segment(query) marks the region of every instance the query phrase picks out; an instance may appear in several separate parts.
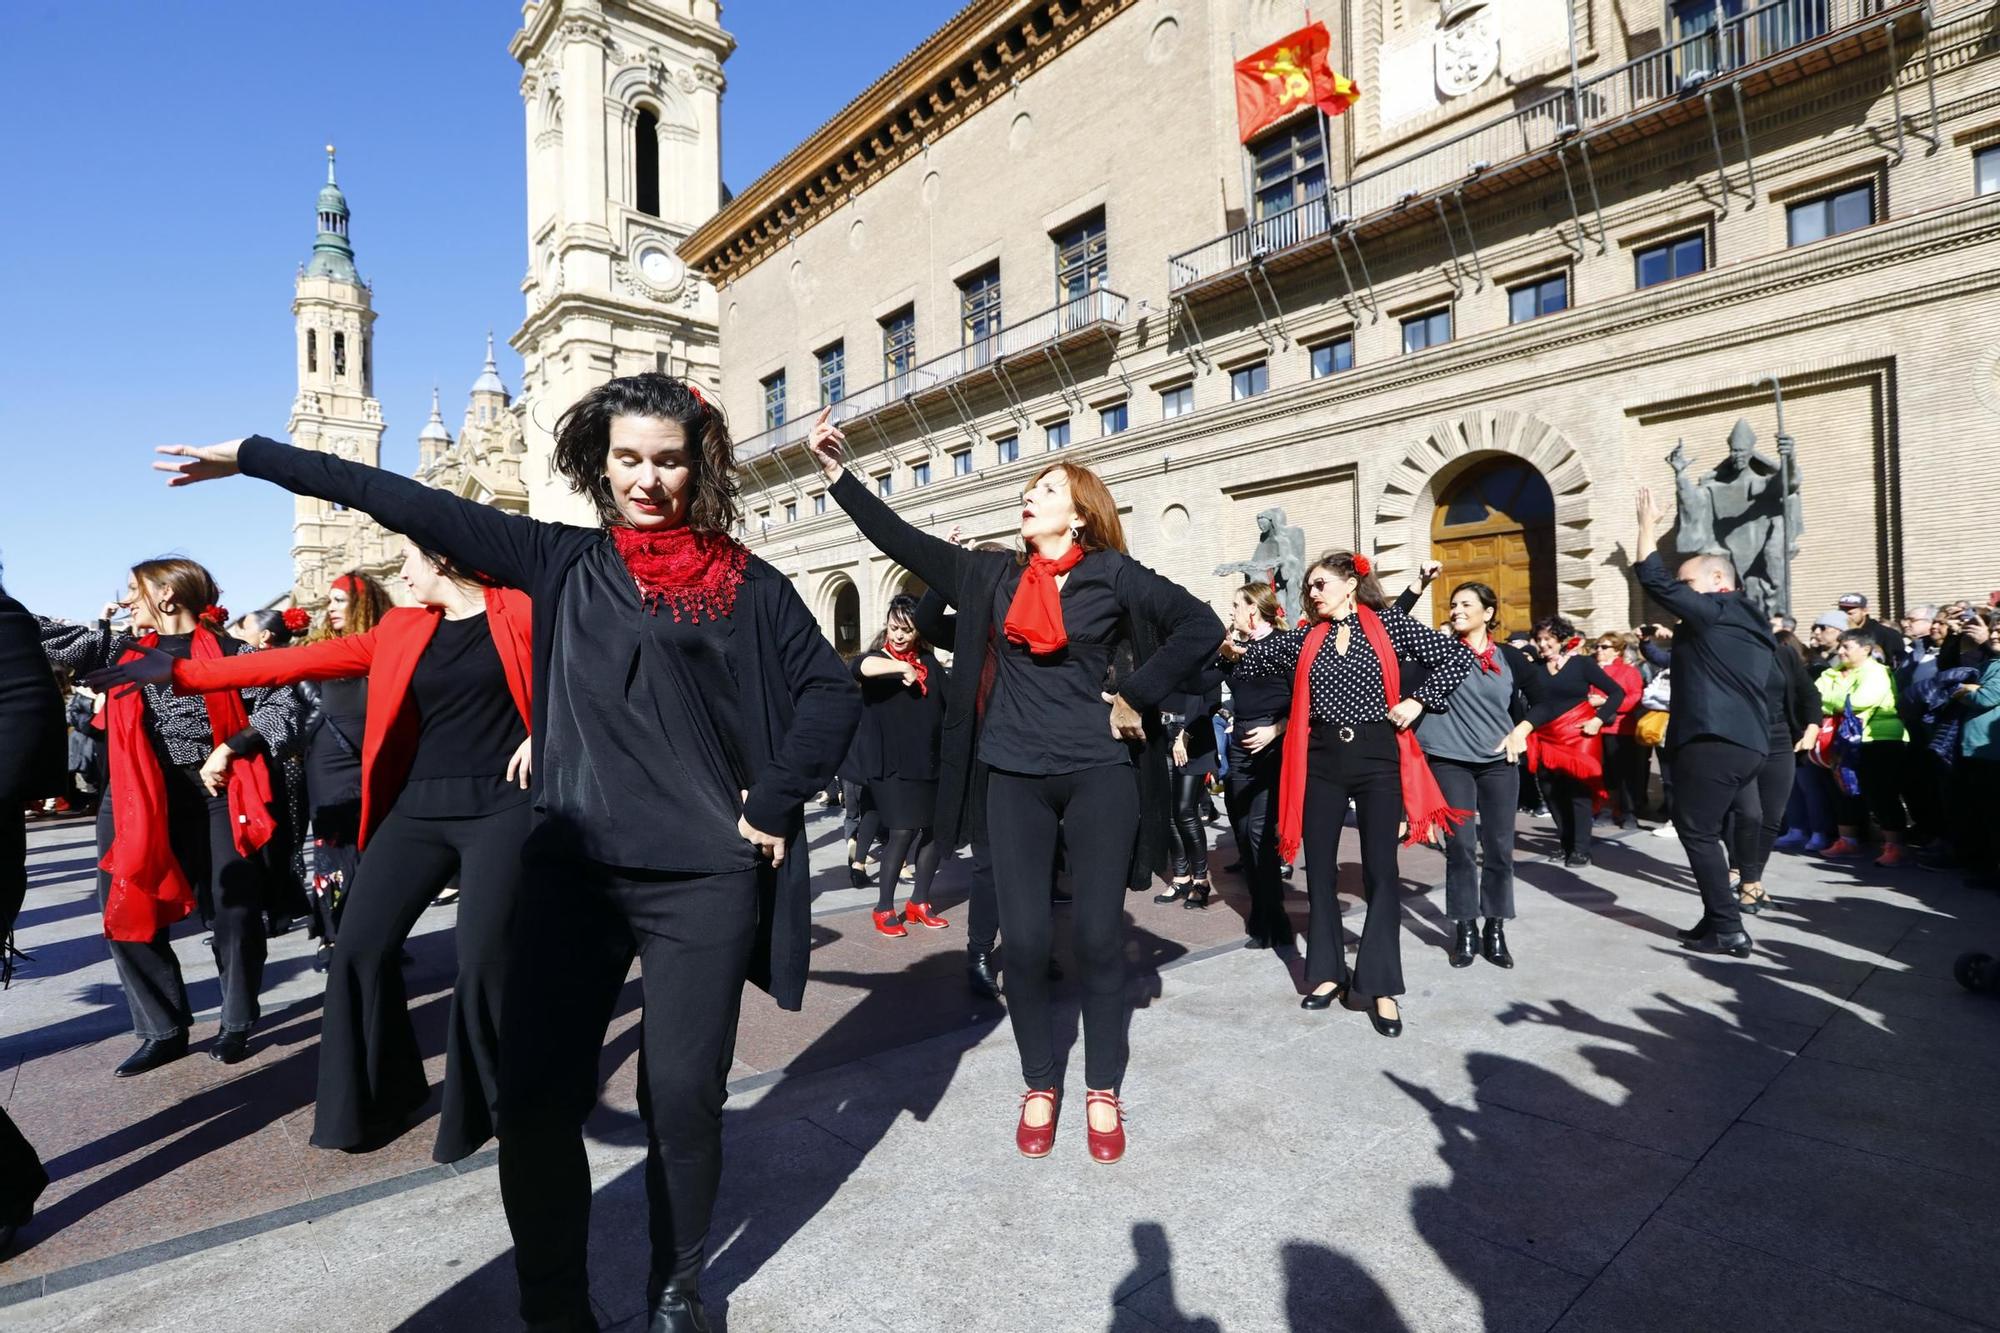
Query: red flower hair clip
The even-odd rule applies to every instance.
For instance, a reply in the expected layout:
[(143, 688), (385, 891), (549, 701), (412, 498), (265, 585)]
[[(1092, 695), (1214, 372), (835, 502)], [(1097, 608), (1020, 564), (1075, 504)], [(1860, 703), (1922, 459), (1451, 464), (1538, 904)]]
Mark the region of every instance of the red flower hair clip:
[(697, 384), (692, 381), (684, 381), (689, 392), (705, 410), (712, 411), (712, 406)]
[(1355, 553), (1352, 559), (1353, 570), (1357, 577), (1368, 577), (1372, 572), (1372, 563), (1365, 554)]
[(218, 605), (211, 604), (203, 609), (198, 615), (197, 620), (203, 623), (213, 625), (224, 625), (228, 623), (229, 617), (226, 608)]
[(311, 623), (311, 615), (303, 608), (295, 606), (285, 610), (282, 614), (282, 622), (288, 631), (295, 634), (305, 630)]

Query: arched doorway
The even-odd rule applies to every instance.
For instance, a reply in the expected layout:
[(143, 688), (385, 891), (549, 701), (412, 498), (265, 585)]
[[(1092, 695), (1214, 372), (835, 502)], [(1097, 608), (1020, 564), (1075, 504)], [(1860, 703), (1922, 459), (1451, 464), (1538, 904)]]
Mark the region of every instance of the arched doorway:
[(843, 579), (833, 597), (833, 646), (842, 657), (850, 657), (861, 650), (860, 601), (858, 590), (851, 581)]
[(1491, 585), (1500, 600), (1499, 623), (1509, 632), (1526, 628), (1536, 620), (1556, 614), (1554, 499), (1547, 481), (1533, 465), (1517, 457), (1499, 456), (1472, 466), (1441, 490), (1432, 522), (1431, 545), (1433, 558), (1442, 562), (1446, 571), (1435, 600), (1435, 619), (1443, 619), (1445, 589), (1473, 580)]

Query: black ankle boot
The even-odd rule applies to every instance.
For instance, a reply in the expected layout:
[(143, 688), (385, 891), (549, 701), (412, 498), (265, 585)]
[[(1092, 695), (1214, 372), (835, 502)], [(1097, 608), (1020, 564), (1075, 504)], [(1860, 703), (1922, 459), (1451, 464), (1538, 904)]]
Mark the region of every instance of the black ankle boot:
[(969, 989), (974, 995), (987, 999), (998, 1000), (1000, 993), (998, 983), (992, 967), (990, 950), (975, 949), (968, 952), (967, 976)]
[(1514, 963), (1505, 938), (1503, 921), (1499, 918), (1488, 918), (1484, 925), (1481, 951), (1490, 963), (1503, 968), (1512, 968)]
[(697, 1294), (693, 1289), (669, 1287), (654, 1305), (647, 1333), (711, 1333), (711, 1325), (706, 1317)]
[(1450, 965), (1455, 968), (1469, 967), (1480, 952), (1478, 927), (1476, 921), (1456, 922), (1454, 938), (1449, 957)]

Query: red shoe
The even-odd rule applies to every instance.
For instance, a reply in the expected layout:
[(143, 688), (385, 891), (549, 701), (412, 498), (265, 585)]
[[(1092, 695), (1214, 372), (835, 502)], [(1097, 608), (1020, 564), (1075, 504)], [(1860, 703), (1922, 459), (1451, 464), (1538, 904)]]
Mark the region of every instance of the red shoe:
[(893, 911), (878, 911), (872, 913), (875, 929), (882, 935), (893, 937), (904, 937), (908, 933), (903, 924), (900, 916)]
[[(1088, 1148), (1092, 1159), (1105, 1165), (1121, 1160), (1126, 1147), (1126, 1136), (1124, 1131), (1122, 1106), (1116, 1094), (1109, 1091), (1087, 1091), (1086, 1102)], [(1097, 1105), (1108, 1105), (1117, 1113), (1118, 1124), (1111, 1131), (1099, 1131), (1088, 1120), (1088, 1108)]]
[[(1031, 1089), (1021, 1095), (1022, 1110), (1016, 1137), (1017, 1147), (1021, 1154), (1030, 1158), (1045, 1158), (1052, 1150), (1060, 1088)], [(1049, 1104), (1051, 1118), (1045, 1126), (1029, 1126), (1026, 1114), (1029, 1102), (1041, 1099)]]
[(1865, 848), (1856, 841), (1845, 837), (1841, 837), (1825, 849), (1824, 855), (1830, 859), (1856, 859), (1864, 854)]
[(1881, 855), (1873, 863), (1879, 867), (1892, 868), (1904, 866), (1909, 859), (1906, 849), (1902, 844), (1885, 844)]
[(948, 920), (932, 913), (929, 904), (912, 902), (904, 909), (904, 919), (910, 923), (932, 929), (943, 929), (949, 926)]

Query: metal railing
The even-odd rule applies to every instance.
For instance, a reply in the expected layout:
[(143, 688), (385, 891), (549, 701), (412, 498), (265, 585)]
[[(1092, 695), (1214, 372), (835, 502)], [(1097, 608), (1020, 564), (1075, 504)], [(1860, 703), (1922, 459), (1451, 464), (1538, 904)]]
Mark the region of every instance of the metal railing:
[[(1129, 301), (1123, 294), (1099, 288), (1064, 301), (1033, 316), (1001, 328), (998, 332), (912, 366), (908, 370), (851, 393), (833, 406), (833, 420), (843, 424), (963, 378), (991, 364), (1040, 349), (1067, 336), (1101, 326), (1122, 324)], [(738, 462), (803, 443), (821, 409), (816, 409), (737, 442)]]
[(1309, 200), (1283, 215), (1250, 224), (1169, 258), (1171, 292), (1228, 272), (1273, 251), (1323, 236), (1339, 221), (1354, 226), (1432, 195), (1442, 196), (1508, 164), (1550, 153), (1665, 102), (1692, 95), (1719, 79), (1856, 25), (1921, 11), (1925, 0), (1768, 0), (1705, 30), (1701, 30), (1406, 156), (1364, 172), (1320, 198)]

